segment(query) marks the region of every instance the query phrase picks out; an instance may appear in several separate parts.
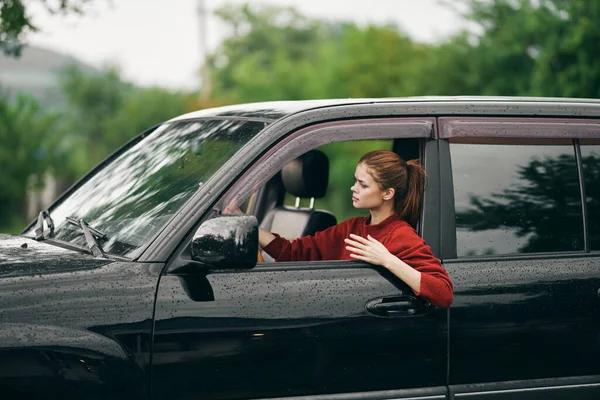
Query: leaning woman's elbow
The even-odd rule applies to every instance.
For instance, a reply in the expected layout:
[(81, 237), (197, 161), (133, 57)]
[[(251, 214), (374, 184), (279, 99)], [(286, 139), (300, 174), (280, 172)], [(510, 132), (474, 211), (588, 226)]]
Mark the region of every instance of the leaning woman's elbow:
[(429, 304), (438, 308), (449, 308), (453, 301), (454, 296), (453, 291), (453, 286), (452, 282), (447, 275), (437, 276), (433, 275), (421, 274), (421, 292), (416, 294), (422, 296), (423, 299), (429, 302)]
[(454, 297), (452, 288), (451, 287), (441, 295), (430, 301), (431, 305), (436, 306), (434, 307), (445, 309), (450, 307), (453, 301)]
[(451, 292), (450, 295), (442, 300), (438, 306), (436, 307), (440, 308), (444, 308), (445, 309), (450, 307), (453, 301), (453, 295)]

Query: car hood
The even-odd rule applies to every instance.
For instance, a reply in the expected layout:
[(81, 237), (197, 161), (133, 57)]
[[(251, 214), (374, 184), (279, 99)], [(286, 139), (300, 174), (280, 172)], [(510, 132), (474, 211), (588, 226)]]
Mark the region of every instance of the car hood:
[(37, 275), (49, 273), (71, 272), (75, 270), (90, 269), (97, 268), (103, 265), (113, 262), (112, 260), (94, 257), (94, 256), (66, 249), (44, 242), (39, 242), (24, 236), (0, 234), (0, 278), (28, 275)]

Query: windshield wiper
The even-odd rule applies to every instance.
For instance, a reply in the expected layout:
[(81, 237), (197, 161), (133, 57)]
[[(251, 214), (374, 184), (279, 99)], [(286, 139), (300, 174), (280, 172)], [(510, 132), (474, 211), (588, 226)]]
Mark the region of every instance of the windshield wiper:
[(44, 231), (44, 222), (45, 220), (47, 225), (50, 230), (50, 234), (49, 237), (52, 237), (54, 234), (54, 230), (55, 228), (54, 223), (48, 211), (43, 209), (38, 215), (37, 221), (35, 229), (35, 240), (45, 240)]
[(82, 219), (77, 220), (77, 219), (71, 217), (67, 217), (66, 220), (70, 223), (81, 228), (84, 234), (86, 240), (87, 246), (93, 255), (97, 257), (106, 257), (101, 247), (96, 240), (95, 235), (100, 239), (105, 239), (107, 238), (105, 234), (91, 227)]

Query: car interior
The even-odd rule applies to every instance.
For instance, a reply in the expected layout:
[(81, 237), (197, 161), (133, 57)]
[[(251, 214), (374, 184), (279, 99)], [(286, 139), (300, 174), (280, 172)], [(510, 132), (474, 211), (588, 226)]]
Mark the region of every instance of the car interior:
[[(350, 217), (366, 215), (364, 210), (351, 209), (352, 216), (333, 208), (334, 197), (340, 198), (347, 203), (346, 208), (351, 208), (350, 188), (353, 182), (354, 169), (362, 154), (375, 149), (390, 149), (406, 160), (421, 158), (422, 151), (421, 140), (414, 138), (381, 141), (349, 141), (330, 144), (311, 150), (288, 162), (253, 195), (242, 208), (248, 213), (256, 216), (262, 229), (279, 234), (286, 239), (291, 240), (307, 235), (312, 235)], [(331, 170), (342, 171), (344, 182), (332, 178)], [(258, 261), (262, 261), (261, 255), (265, 262), (273, 261), (269, 255), (262, 251)]]

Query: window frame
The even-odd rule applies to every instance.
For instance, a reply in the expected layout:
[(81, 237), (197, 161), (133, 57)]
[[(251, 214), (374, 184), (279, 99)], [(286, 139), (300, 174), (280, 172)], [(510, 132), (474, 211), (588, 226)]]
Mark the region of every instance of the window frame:
[[(423, 202), (417, 230), (431, 248), (433, 253), (439, 258), (441, 254), (439, 243), (440, 222), (438, 213), (439, 177), (437, 173), (437, 138), (437, 125), (434, 117), (394, 117), (390, 118), (382, 118), (334, 121), (322, 123), (306, 127), (291, 133), (268, 149), (217, 201), (217, 209), (232, 201), (238, 193), (250, 193), (251, 181), (261, 174), (270, 176), (265, 182), (275, 175), (283, 166), (287, 162), (308, 151), (329, 143), (371, 140), (388, 140), (414, 138), (420, 140), (421, 144), (419, 149), (423, 167), (428, 170), (428, 183)], [(302, 267), (306, 262), (285, 262), (279, 267)], [(347, 263), (348, 261), (340, 260), (335, 263)]]
[[(438, 117), (438, 125), (440, 153), (440, 173), (442, 196), (446, 201), (440, 202), (442, 226), (442, 260), (445, 262), (511, 260), (550, 258), (565, 258), (577, 256), (588, 256), (591, 252), (589, 242), (588, 213), (585, 195), (585, 184), (581, 156), (580, 139), (586, 140), (600, 138), (600, 119), (563, 118), (465, 117), (444, 117)], [(500, 141), (514, 139), (532, 140), (545, 139), (566, 139), (570, 141), (574, 151), (580, 193), (583, 237), (583, 249), (576, 251), (501, 254), (469, 256), (457, 256), (456, 216), (453, 174), (450, 150), (450, 141), (454, 137), (460, 142), (476, 141), (478, 139), (496, 139)]]
[(599, 140), (590, 140), (589, 143), (581, 143), (582, 141), (585, 142), (587, 140), (577, 140), (578, 171), (580, 175), (580, 180), (582, 183), (582, 203), (584, 208), (585, 216), (586, 214), (585, 223), (586, 253), (600, 254), (600, 248), (596, 249), (591, 248), (589, 228), (589, 214), (587, 204), (586, 184), (585, 177), (585, 172), (583, 166), (581, 147), (592, 146), (597, 146), (600, 150), (600, 135), (598, 135)]

